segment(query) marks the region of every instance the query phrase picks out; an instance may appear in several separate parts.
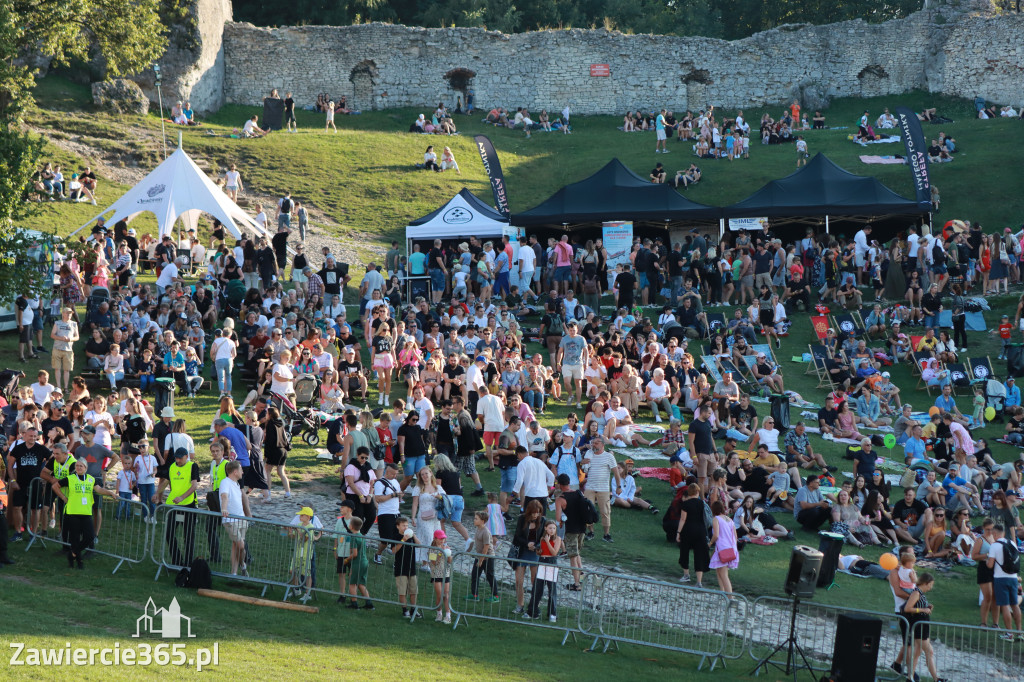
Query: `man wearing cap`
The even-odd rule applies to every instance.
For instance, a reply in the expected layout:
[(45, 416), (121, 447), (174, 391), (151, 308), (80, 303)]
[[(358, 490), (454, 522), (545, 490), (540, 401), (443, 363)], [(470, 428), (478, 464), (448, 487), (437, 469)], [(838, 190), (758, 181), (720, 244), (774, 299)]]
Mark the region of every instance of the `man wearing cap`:
[[(184, 448), (176, 448), (173, 454), (173, 462), (167, 467), (167, 477), (160, 479), (153, 501), (158, 504), (164, 503), (164, 489), (171, 488), (166, 504), (174, 506), (193, 509), (197, 507), (196, 491), (200, 480), (200, 473), (198, 465), (189, 459), (188, 451)], [(168, 518), (165, 538), (172, 564), (176, 566), (186, 567), (191, 565), (193, 559), (195, 528), (198, 518), (196, 513), (172, 513)], [(183, 552), (179, 549), (177, 539), (177, 530), (180, 525), (182, 532)]]
[(563, 337), (559, 343), (555, 366), (560, 368), (566, 390), (566, 402), (571, 404), (574, 393), (577, 410), (581, 408), (583, 370), (585, 366), (589, 364), (589, 347), (583, 337), (579, 335), (577, 321), (569, 320), (566, 324), (567, 335)]
[(806, 435), (806, 428), (803, 421), (798, 421), (794, 428), (787, 432), (784, 439), (786, 449), (785, 458), (788, 463), (796, 465), (804, 469), (810, 469), (815, 467), (826, 468), (826, 463), (821, 454), (814, 451), (809, 439)]
[(84, 460), (79, 459), (75, 462), (74, 473), (70, 473), (62, 482), (54, 481), (51, 486), (55, 494), (63, 503), (62, 527), (70, 546), (68, 557), (68, 568), (77, 565), (78, 569), (83, 569), (83, 555), (86, 550), (94, 545), (93, 510), (96, 494), (106, 495), (116, 500), (117, 494), (113, 491), (96, 485), (95, 479), (87, 473), (87, 466)]
[[(174, 409), (169, 406), (165, 406), (161, 411), (157, 422), (154, 426), (152, 434), (152, 438), (157, 459), (164, 463), (160, 466), (163, 471), (169, 464), (169, 453), (164, 452), (164, 445), (167, 435), (172, 431), (172, 423), (175, 418)], [(163, 476), (158, 473), (159, 478)]]
[(1008, 376), (1005, 383), (1006, 389), (1006, 394), (1004, 401), (1003, 413), (1008, 415), (1013, 413), (1016, 408), (1021, 405), (1021, 393), (1020, 388), (1016, 386), (1015, 378), (1012, 376)]
[[(218, 418), (213, 423), (215, 433), (228, 439), (235, 454), (236, 461), (242, 464), (243, 469), (250, 467), (250, 443), (244, 434), (238, 429), (230, 425), (225, 420)], [(243, 470), (243, 479), (248, 472)]]
[[(117, 460), (115, 453), (106, 447), (95, 442), (96, 430), (94, 426), (88, 425), (81, 430), (81, 437), (82, 441), (75, 450), (75, 456), (77, 460), (86, 462), (88, 475), (93, 477), (98, 488), (105, 488), (104, 474), (107, 468)], [(93, 510), (94, 518), (94, 536), (98, 542), (102, 523), (102, 514), (101, 505), (96, 505)]]
[(74, 313), (73, 308), (64, 307), (61, 312), (61, 319), (56, 321), (53, 326), (50, 337), (53, 342), (53, 348), (51, 354), (51, 365), (54, 371), (54, 379), (58, 388), (65, 389), (70, 388), (70, 374), (74, 368), (74, 345), (79, 339), (79, 328), (77, 322), (73, 319)]

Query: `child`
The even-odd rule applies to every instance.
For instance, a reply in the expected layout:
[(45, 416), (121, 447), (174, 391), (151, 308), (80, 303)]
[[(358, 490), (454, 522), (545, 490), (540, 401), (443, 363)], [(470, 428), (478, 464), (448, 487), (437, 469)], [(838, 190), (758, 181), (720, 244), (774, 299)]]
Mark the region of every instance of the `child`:
[(157, 458), (150, 452), (148, 439), (143, 439), (136, 444), (140, 454), (135, 456), (133, 469), (139, 491), (140, 499), (146, 507), (144, 514), (145, 521), (149, 523), (155, 523), (155, 505), (153, 498), (156, 488), (156, 474), (159, 464)]
[(875, 302), (881, 302), (884, 289), (884, 282), (882, 276), (882, 269), (878, 259), (877, 253), (872, 259), (872, 262), (870, 268), (871, 282), (875, 293)]
[(974, 390), (974, 397), (972, 402), (973, 408), (973, 428), (981, 428), (985, 426), (984, 416), (986, 401), (982, 386), (976, 386)]
[(498, 494), (494, 492), (487, 492), (487, 502), (486, 513), (488, 514), (487, 529), (492, 538), (505, 538), (507, 532)]
[(485, 576), (491, 588), (491, 596), (485, 600), (493, 604), (499, 601), (497, 594), (498, 587), (494, 575), (493, 540), (488, 528), (489, 515), (487, 511), (477, 511), (474, 515), (475, 534), (473, 540), (473, 550), (477, 555), (471, 573), (471, 595), (466, 597), (468, 601), (480, 601), (478, 594), (479, 579), (482, 572)]
[(467, 292), (468, 266), (463, 265), (453, 274), (453, 297), (461, 301), (466, 300)]
[(551, 623), (557, 622), (557, 585), (558, 569), (555, 563), (563, 542), (557, 535), (557, 524), (552, 519), (545, 523), (540, 545), (539, 560), (542, 564), (538, 569), (534, 583), (530, 603), (524, 617), (531, 619), (539, 618), (539, 605), (546, 585), (548, 592), (548, 618)]
[(1008, 315), (1004, 314), (998, 326), (997, 331), (1002, 341), (1002, 349), (1000, 354), (997, 359), (1003, 361), (1006, 357), (1007, 348), (1009, 347), (1012, 330), (1012, 325), (1010, 324)]
[(151, 349), (147, 348), (143, 350), (142, 355), (137, 362), (136, 368), (140, 381), (140, 390), (147, 393), (153, 386), (155, 382), (155, 374), (156, 366)]
[(406, 517), (399, 517), (396, 521), (396, 530), (402, 540), (402, 544), (398, 544), (394, 552), (394, 573), (399, 602), (402, 606), (402, 613), (403, 617), (415, 619), (421, 617), (416, 606), (418, 592), (416, 559), (415, 554), (415, 545), (420, 542), (416, 537), (413, 530), (408, 527), (409, 521)]
[(131, 516), (131, 509), (130, 502), (132, 499), (132, 490), (136, 484), (136, 475), (132, 468), (132, 456), (124, 453), (121, 457), (122, 469), (117, 476), (117, 489), (120, 500), (115, 513), (115, 521), (123, 519), (129, 520)]
[(350, 541), (352, 515), (354, 508), (354, 502), (350, 500), (344, 500), (341, 504), (339, 511), (339, 516), (334, 530), (338, 535), (336, 542), (337, 564), (337, 570), (339, 585), (339, 594), (338, 603), (343, 603), (347, 592), (346, 581), (350, 566), (347, 560), (351, 554)]
[(936, 669), (933, 650), (929, 637), (929, 625), (920, 626), (916, 624), (925, 621), (929, 621), (933, 608), (929, 603), (925, 595), (934, 585), (934, 576), (927, 572), (922, 574), (917, 585), (912, 591), (903, 608), (903, 614), (906, 618), (913, 637), (913, 652), (909, 659), (907, 670), (908, 676), (917, 677), (915, 673), (917, 661), (924, 650), (926, 665), (933, 680), (941, 680)]
[(357, 516), (351, 519), (349, 527), (354, 535), (350, 537), (348, 542), (351, 552), (345, 561), (349, 566), (350, 577), (349, 584), (350, 602), (347, 608), (354, 609), (359, 609), (356, 597), (357, 591), (364, 597), (365, 603), (363, 608), (371, 611), (375, 608), (369, 598), (368, 590), (366, 586), (369, 562), (366, 552), (366, 539), (359, 532), (363, 524), (363, 520)]
[(194, 322), (190, 328), (187, 338), (189, 346), (195, 350), (199, 359), (200, 364), (204, 363), (205, 353), (205, 334), (201, 326), (198, 322)]
[(806, 165), (809, 154), (807, 144), (803, 137), (804, 136), (797, 136), (796, 141), (796, 146), (797, 158), (796, 167), (798, 168), (802, 165)]
[(104, 262), (101, 262), (96, 265), (92, 279), (92, 284), (94, 287), (107, 288), (109, 281), (109, 274), (107, 266)]
[(445, 532), (440, 529), (434, 531), (433, 538), (427, 556), (436, 599), (439, 605), (435, 621), (451, 624), (451, 608), (450, 604), (451, 584), (451, 568), (450, 564), (451, 550), (447, 545)]
[(900, 555), (900, 567), (897, 572), (899, 581), (899, 587), (907, 592), (912, 592), (918, 583), (918, 577), (913, 567), (916, 559), (914, 552), (906, 552)]
[(775, 471), (771, 473), (770, 479), (771, 481), (770, 487), (767, 493), (769, 505), (775, 505), (783, 507), (790, 510), (793, 508), (793, 500), (789, 498), (788, 493), (791, 481), (790, 476), (787, 470), (787, 461), (781, 460), (777, 465)]
[(305, 592), (299, 600), (305, 604), (311, 597), (313, 562), (315, 551), (315, 543), (322, 535), (313, 526), (312, 521), (314, 514), (310, 507), (303, 507), (299, 513), (299, 523), (297, 527), (289, 529), (288, 536), (295, 538), (295, 545), (290, 566), (290, 585), (299, 586), (301, 582), (305, 587)]
[(116, 382), (124, 379), (124, 358), (120, 353), (120, 349), (118, 344), (111, 344), (108, 353), (104, 356), (102, 370), (109, 382), (112, 391), (116, 391), (117, 387)]
[(202, 366), (194, 348), (188, 347), (186, 351), (185, 372), (187, 391), (187, 397), (194, 398), (203, 385)]

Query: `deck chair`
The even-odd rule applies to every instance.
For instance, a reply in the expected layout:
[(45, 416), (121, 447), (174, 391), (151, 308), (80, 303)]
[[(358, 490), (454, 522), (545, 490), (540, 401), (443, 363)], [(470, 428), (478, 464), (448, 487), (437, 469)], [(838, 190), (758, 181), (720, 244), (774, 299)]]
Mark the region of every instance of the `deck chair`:
[(982, 357), (968, 358), (968, 364), (970, 372), (970, 380), (972, 384), (985, 382), (990, 379), (995, 377), (991, 361), (988, 356), (980, 356)]
[(827, 346), (820, 344), (808, 344), (809, 353), (811, 358), (805, 370), (805, 375), (816, 374), (820, 381), (824, 368), (824, 361), (830, 357), (830, 353)]
[(756, 353), (764, 353), (767, 358), (771, 360), (773, 364), (779, 364), (774, 354), (771, 344), (766, 343), (764, 344), (752, 344), (751, 347), (754, 351), (755, 355), (750, 357), (756, 357)]
[(707, 333), (706, 338), (710, 339), (715, 332), (729, 329), (728, 328), (728, 323), (724, 313), (722, 312), (705, 312)]
[[(924, 389), (929, 396), (932, 394), (932, 390), (939, 388), (936, 386), (931, 386), (924, 380), (923, 373), (920, 364), (920, 359), (915, 358), (918, 376), (917, 390)], [(932, 357), (929, 353), (925, 351), (920, 352), (921, 359)], [(949, 369), (940, 361), (938, 361), (938, 368), (940, 371)]]
[(824, 340), (827, 335), (827, 331), (829, 327), (828, 318), (824, 315), (820, 315), (818, 316), (811, 316), (812, 327), (816, 335), (818, 340)]
[(856, 338), (860, 338), (866, 336), (866, 329), (859, 312), (852, 311), (833, 314), (833, 324), (837, 331), (841, 332)]
[[(740, 386), (741, 390), (748, 393), (757, 392), (758, 388), (756, 382), (753, 381), (747, 372), (742, 371), (733, 363), (731, 359), (723, 358), (717, 358), (719, 368), (722, 373), (727, 372), (731, 372), (734, 380)], [(754, 360), (754, 356), (744, 356), (745, 359), (749, 357)]]
[(946, 368), (950, 373), (950, 377), (952, 382), (952, 386), (954, 394), (969, 391), (971, 386), (971, 382), (970, 375), (964, 363), (947, 363)]
[(723, 379), (716, 363), (717, 359), (714, 355), (702, 355), (701, 360), (702, 364), (706, 369), (709, 375), (717, 382)]

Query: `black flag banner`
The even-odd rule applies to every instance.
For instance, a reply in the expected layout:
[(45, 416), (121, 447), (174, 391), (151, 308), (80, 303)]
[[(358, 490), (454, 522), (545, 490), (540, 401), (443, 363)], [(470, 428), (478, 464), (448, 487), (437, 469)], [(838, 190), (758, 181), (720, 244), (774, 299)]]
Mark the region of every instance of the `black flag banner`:
[(926, 210), (931, 208), (931, 191), (928, 172), (926, 148), (923, 131), (917, 115), (907, 107), (897, 107), (895, 111), (906, 149), (907, 163), (912, 172), (916, 198), (919, 207)]
[(506, 187), (501, 166), (494, 146), (487, 136), (477, 134), (474, 138), (486, 172), (490, 180), (494, 197), (495, 206), (499, 213), (506, 217), (510, 215), (508, 204)]

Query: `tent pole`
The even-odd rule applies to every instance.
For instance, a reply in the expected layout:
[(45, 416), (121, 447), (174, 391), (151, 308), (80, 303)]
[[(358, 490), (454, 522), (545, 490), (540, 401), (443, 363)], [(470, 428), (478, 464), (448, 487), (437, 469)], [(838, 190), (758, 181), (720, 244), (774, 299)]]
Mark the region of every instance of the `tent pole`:
[(830, 227), (829, 224), (829, 217), (827, 214), (825, 217), (825, 230), (826, 234), (829, 234)]
[(720, 222), (720, 241), (724, 240), (725, 228), (725, 219), (721, 218), (719, 222)]

